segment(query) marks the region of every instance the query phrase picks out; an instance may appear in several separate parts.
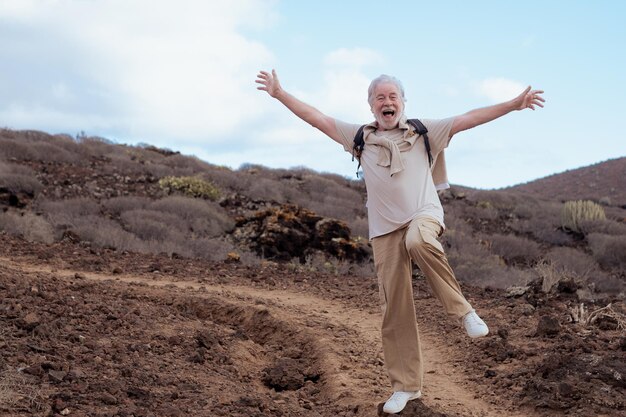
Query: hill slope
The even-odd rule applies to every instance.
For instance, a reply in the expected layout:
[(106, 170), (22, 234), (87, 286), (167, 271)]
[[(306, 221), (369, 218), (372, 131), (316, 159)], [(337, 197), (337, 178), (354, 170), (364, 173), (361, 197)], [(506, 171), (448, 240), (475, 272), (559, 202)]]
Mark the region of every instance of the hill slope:
[(527, 183), (506, 188), (507, 191), (520, 191), (545, 198), (551, 198), (564, 201), (569, 200), (582, 200), (603, 201), (608, 205), (626, 208), (626, 157), (609, 160), (588, 166), (566, 171)]

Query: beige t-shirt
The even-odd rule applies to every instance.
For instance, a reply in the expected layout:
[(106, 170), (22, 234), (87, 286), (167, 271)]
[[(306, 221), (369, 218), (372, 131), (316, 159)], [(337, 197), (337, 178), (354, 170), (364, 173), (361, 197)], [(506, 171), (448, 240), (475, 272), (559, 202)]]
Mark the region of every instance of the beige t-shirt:
[[(366, 144), (361, 159), (361, 163), (368, 196), (367, 203), (370, 239), (392, 232), (403, 226), (417, 216), (432, 216), (444, 227), (444, 213), (433, 179), (423, 138), (419, 137), (411, 149), (400, 153), (405, 167), (402, 171), (391, 176), (389, 167), (378, 166), (378, 158), (379, 146)], [(434, 162), (433, 169), (440, 167), (444, 161), (437, 160), (444, 148), (448, 146), (450, 140), (449, 136), (454, 118), (438, 120), (421, 119), (428, 131), (429, 141)], [(339, 142), (347, 152), (353, 153), (353, 140), (360, 126), (336, 120), (336, 126), (341, 138)], [(390, 131), (371, 131), (366, 128), (365, 134), (386, 135), (388, 139), (396, 140), (404, 135), (408, 126), (402, 123), (399, 127)]]

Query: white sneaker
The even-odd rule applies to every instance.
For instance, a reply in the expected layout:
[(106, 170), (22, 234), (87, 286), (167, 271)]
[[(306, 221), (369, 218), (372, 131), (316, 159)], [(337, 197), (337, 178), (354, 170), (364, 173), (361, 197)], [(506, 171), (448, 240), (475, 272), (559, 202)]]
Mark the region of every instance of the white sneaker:
[(464, 316), (462, 320), (464, 326), (467, 333), (470, 338), (476, 338), (485, 336), (489, 333), (489, 329), (483, 320), (476, 314), (475, 310), (472, 310)]
[(398, 413), (404, 409), (408, 401), (416, 399), (421, 397), (421, 391), (411, 392), (398, 391), (394, 392), (384, 405), (383, 410), (385, 413), (392, 414)]

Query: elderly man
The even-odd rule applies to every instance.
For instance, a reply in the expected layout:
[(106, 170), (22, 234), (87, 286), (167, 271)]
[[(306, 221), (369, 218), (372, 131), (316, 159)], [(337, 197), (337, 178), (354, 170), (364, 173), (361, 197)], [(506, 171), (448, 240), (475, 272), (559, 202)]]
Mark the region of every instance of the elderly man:
[(444, 228), (444, 213), (436, 190), (448, 188), (443, 151), (455, 134), (493, 120), (513, 111), (543, 106), (542, 91), (526, 88), (517, 98), (495, 105), (473, 110), (459, 116), (438, 120), (423, 119), (422, 123), (427, 129), (427, 141), (408, 121), (404, 113), (405, 94), (401, 82), (394, 77), (382, 75), (372, 81), (368, 90), (368, 101), (375, 119), (363, 128), (364, 147), (362, 151), (354, 148), (354, 139), (361, 125), (346, 123), (327, 116), (315, 108), (297, 99), (282, 88), (274, 70), (270, 73), (261, 70), (257, 77), (258, 88), (278, 100), (296, 115), (343, 146), (345, 150), (358, 157), (363, 169), (368, 198), (369, 231), (383, 312), (382, 340), (386, 366), (394, 393), (383, 406), (386, 413), (399, 413), (408, 402), (421, 396), (423, 373), (422, 358), (412, 290), (412, 261), (420, 267), (436, 297), (441, 301), (448, 315), (459, 318), (470, 338), (488, 335), (488, 328), (463, 295), (438, 239)]

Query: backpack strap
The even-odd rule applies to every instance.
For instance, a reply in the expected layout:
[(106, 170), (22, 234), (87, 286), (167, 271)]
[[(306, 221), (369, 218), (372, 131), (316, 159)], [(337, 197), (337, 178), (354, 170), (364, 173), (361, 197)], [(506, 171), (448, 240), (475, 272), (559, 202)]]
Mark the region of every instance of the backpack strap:
[(359, 177), (358, 171), (361, 165), (360, 159), (365, 145), (364, 140), (364, 136), (363, 132), (365, 125), (361, 125), (358, 130), (354, 138), (353, 143), (352, 161), (354, 161), (355, 156), (357, 157), (358, 163), (356, 175), (358, 179), (358, 175)]
[(423, 136), (426, 150), (428, 155), (429, 167), (432, 167), (433, 161), (429, 140), (427, 133), (428, 131), (422, 122), (418, 119), (407, 119), (408, 123), (412, 125), (415, 129), (416, 133)]
[[(428, 155), (429, 167), (432, 167), (433, 161), (429, 140), (427, 133), (428, 131), (424, 124), (418, 119), (408, 119), (407, 121), (410, 125), (414, 127), (416, 134), (423, 136), (426, 149)], [(357, 178), (358, 176), (358, 171), (361, 165), (360, 160), (364, 147), (364, 137), (363, 130), (366, 125), (362, 125), (358, 129), (353, 141), (352, 161), (354, 161), (355, 155), (358, 161), (357, 172)]]

